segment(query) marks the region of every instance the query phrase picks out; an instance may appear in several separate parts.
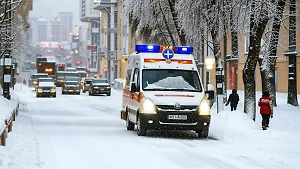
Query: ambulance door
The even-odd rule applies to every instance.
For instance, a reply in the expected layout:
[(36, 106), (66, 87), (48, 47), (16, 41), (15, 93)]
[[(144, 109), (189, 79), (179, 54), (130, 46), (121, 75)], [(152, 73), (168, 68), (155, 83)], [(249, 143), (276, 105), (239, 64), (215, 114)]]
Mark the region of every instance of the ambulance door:
[(135, 68), (132, 76), (131, 83), (131, 100), (132, 110), (130, 116), (130, 120), (134, 122), (136, 122), (137, 111), (139, 107), (140, 104), (139, 103), (138, 97), (140, 89), (139, 90), (140, 85), (139, 76), (139, 69), (137, 68)]
[(131, 106), (131, 97), (130, 88), (131, 78), (133, 70), (131, 69), (127, 69), (126, 74), (126, 78), (123, 90), (123, 110), (126, 110), (126, 108), (130, 109), (128, 110), (129, 112), (131, 108), (130, 104)]

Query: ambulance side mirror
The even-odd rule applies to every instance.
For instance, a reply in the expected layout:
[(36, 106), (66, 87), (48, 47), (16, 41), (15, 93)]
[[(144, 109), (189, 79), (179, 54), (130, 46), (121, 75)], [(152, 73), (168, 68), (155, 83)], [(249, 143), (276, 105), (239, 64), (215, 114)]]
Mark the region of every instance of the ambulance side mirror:
[(139, 89), (137, 85), (135, 85), (137, 84), (133, 82), (132, 84), (131, 82), (131, 92), (139, 92)]
[(207, 89), (207, 91), (205, 91), (206, 97), (209, 101), (211, 107), (215, 101), (215, 93), (214, 88), (212, 84), (208, 84)]

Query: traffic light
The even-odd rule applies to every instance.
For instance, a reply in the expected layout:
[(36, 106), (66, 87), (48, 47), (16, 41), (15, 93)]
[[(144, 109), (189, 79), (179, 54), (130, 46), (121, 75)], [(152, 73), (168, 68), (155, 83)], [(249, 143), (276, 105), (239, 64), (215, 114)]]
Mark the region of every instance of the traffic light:
[(86, 68), (86, 72), (90, 72), (90, 69), (88, 68)]

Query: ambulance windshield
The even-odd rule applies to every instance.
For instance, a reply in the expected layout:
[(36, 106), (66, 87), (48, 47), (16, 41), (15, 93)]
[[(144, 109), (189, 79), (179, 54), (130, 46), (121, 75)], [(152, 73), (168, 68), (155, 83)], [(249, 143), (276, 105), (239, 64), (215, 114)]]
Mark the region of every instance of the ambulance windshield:
[(202, 92), (202, 86), (197, 72), (195, 71), (190, 70), (160, 69), (144, 69), (142, 73), (142, 89), (145, 91), (158, 91), (156, 90), (163, 91), (189, 91)]

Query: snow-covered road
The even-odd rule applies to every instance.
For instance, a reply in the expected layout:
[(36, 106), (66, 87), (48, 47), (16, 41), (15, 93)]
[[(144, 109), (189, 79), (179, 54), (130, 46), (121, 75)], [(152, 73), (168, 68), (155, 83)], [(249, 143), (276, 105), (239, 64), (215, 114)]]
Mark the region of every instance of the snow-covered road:
[[(11, 163), (16, 163), (18, 157), (20, 164), (11, 164), (12, 166), (19, 165), (21, 169), (40, 169), (64, 169), (68, 168), (77, 169), (122, 169), (137, 168), (148, 169), (152, 168), (161, 169), (176, 169), (223, 168), (221, 169), (247, 168), (252, 169), (281, 168), (285, 166), (290, 169), (296, 166), (285, 165), (286, 161), (280, 159), (281, 151), (286, 149), (281, 148), (269, 158), (269, 149), (273, 147), (261, 141), (269, 137), (261, 131), (256, 129), (255, 124), (248, 120), (250, 124), (250, 128), (254, 126), (254, 130), (247, 131), (241, 138), (233, 137), (218, 139), (202, 139), (196, 138), (196, 133), (187, 131), (185, 132), (173, 131), (151, 132), (145, 137), (137, 136), (136, 131), (127, 131), (125, 125), (125, 121), (120, 119), (121, 101), (121, 91), (116, 90), (112, 90), (112, 96), (89, 96), (87, 92), (80, 95), (61, 95), (61, 89), (58, 88), (57, 98), (36, 98), (35, 93), (25, 86), (16, 85), (15, 92), (19, 95), (21, 104), (19, 114), (14, 131), (16, 133), (21, 132), (28, 133), (28, 137), (20, 138), (24, 144), (22, 148), (16, 147), (16, 151), (22, 149), (22, 151), (29, 152), (27, 159), (23, 159), (18, 156), (19, 152), (11, 155), (15, 159)], [(252, 142), (253, 139), (247, 139), (253, 135), (258, 138), (263, 137), (256, 142)], [(268, 140), (271, 145), (277, 140)], [(299, 149), (295, 149), (292, 153), (297, 154)], [(19, 140), (16, 136), (9, 139)], [(212, 127), (212, 133), (216, 131)], [(15, 144), (21, 146), (19, 142)]]

